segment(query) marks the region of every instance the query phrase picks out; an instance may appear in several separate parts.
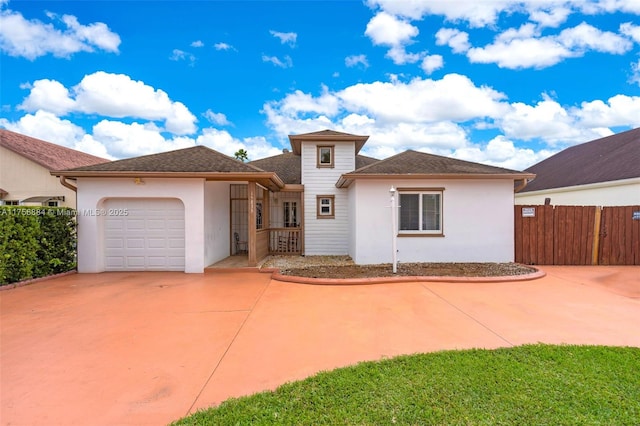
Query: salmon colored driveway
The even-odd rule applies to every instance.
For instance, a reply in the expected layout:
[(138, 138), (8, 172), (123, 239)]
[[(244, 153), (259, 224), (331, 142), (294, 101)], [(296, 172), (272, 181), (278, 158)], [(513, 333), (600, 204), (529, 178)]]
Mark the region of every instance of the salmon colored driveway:
[(344, 286), (318, 286), (271, 281), (270, 275), (252, 272), (221, 272), (201, 274), (163, 273), (124, 273), (76, 274), (0, 292), (1, 321), (0, 348), (0, 425), (161, 425), (228, 398), (274, 388), (285, 382), (303, 378), (322, 370), (408, 353), (479, 347), (492, 348), (538, 342), (640, 346), (640, 267), (543, 267), (548, 276), (534, 281), (490, 283), (432, 283), (426, 282)]

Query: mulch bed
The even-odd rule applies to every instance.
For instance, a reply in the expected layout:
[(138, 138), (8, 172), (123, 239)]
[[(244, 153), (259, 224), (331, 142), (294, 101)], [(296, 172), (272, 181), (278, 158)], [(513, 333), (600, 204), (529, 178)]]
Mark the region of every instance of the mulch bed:
[(467, 277), (490, 277), (524, 275), (536, 272), (533, 268), (514, 263), (400, 263), (397, 269), (397, 274), (393, 274), (391, 264), (373, 265), (316, 266), (300, 268), (281, 269), (281, 274), (311, 278), (367, 278), (401, 276), (444, 276)]

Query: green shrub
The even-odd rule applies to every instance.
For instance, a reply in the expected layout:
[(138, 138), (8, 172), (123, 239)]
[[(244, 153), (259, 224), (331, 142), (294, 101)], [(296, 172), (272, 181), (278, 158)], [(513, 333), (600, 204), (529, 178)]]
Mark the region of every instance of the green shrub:
[(75, 269), (76, 249), (76, 233), (75, 210), (67, 208), (12, 206), (0, 206), (0, 285), (11, 283), (27, 279), (42, 277)]

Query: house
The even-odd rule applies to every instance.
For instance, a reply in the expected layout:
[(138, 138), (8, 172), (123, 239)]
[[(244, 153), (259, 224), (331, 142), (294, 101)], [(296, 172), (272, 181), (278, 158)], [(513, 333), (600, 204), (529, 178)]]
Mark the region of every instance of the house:
[[(173, 270), (200, 273), (208, 266), (231, 255), (246, 253), (248, 265), (252, 266), (271, 253), (350, 255), (359, 264), (391, 262), (393, 237), (397, 235), (398, 259), (403, 262), (424, 261), (460, 261), (495, 262), (512, 261), (514, 254), (513, 217), (514, 185), (535, 177), (531, 174), (413, 151), (409, 151), (381, 161), (358, 154), (369, 137), (324, 130), (290, 137), (292, 151), (246, 164), (202, 146), (65, 170), (51, 172), (68, 183), (75, 180), (78, 203), (78, 271), (83, 272), (134, 270)], [(395, 231), (391, 226), (390, 187), (397, 191), (399, 225)]]
[(570, 205), (621, 206), (640, 205), (640, 128), (638, 128), (568, 148), (525, 170), (536, 174), (536, 178), (516, 194), (516, 205), (539, 205), (543, 204)]
[(0, 129), (0, 205), (30, 205), (76, 207), (76, 194), (74, 190), (60, 185), (60, 181), (56, 177), (51, 175), (49, 171), (78, 167), (107, 162), (109, 160), (91, 155), (4, 129)]

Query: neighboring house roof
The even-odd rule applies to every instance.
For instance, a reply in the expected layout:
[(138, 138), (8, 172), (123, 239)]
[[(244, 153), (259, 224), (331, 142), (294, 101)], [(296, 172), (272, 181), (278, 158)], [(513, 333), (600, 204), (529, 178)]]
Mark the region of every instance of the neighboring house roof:
[(640, 128), (631, 130), (578, 145), (568, 148), (530, 167), (526, 171), (537, 174), (535, 178), (520, 193), (557, 188), (620, 180), (640, 177)]
[[(291, 152), (286, 152), (282, 154), (253, 161), (249, 163), (267, 171), (274, 171), (282, 179), (285, 184), (301, 184), (301, 157)], [(379, 160), (369, 157), (361, 155), (356, 155), (356, 169), (379, 161)]]
[(300, 156), (301, 152), (301, 142), (305, 141), (330, 142), (331, 143), (355, 142), (355, 153), (357, 154), (368, 140), (369, 136), (364, 136), (356, 135), (329, 130), (320, 131), (303, 134), (293, 135), (289, 135), (289, 139), (294, 153)]
[(487, 178), (511, 178), (515, 180), (533, 178), (533, 174), (446, 157), (410, 150), (408, 150), (384, 160), (379, 161), (346, 174), (342, 175), (336, 186), (341, 187), (348, 187), (354, 179), (360, 179), (409, 178), (457, 178), (464, 177)]
[(59, 170), (51, 173), (59, 176), (74, 177), (196, 177), (203, 177), (210, 180), (231, 180), (235, 179), (256, 181), (272, 189), (280, 188), (285, 185), (274, 172), (267, 172), (255, 166), (240, 161), (204, 146), (196, 146), (188, 148), (148, 155), (66, 170)]
[(109, 160), (88, 154), (38, 139), (17, 133), (4, 129), (0, 129), (0, 146), (12, 151), (40, 165), (48, 170), (57, 170), (108, 162)]

